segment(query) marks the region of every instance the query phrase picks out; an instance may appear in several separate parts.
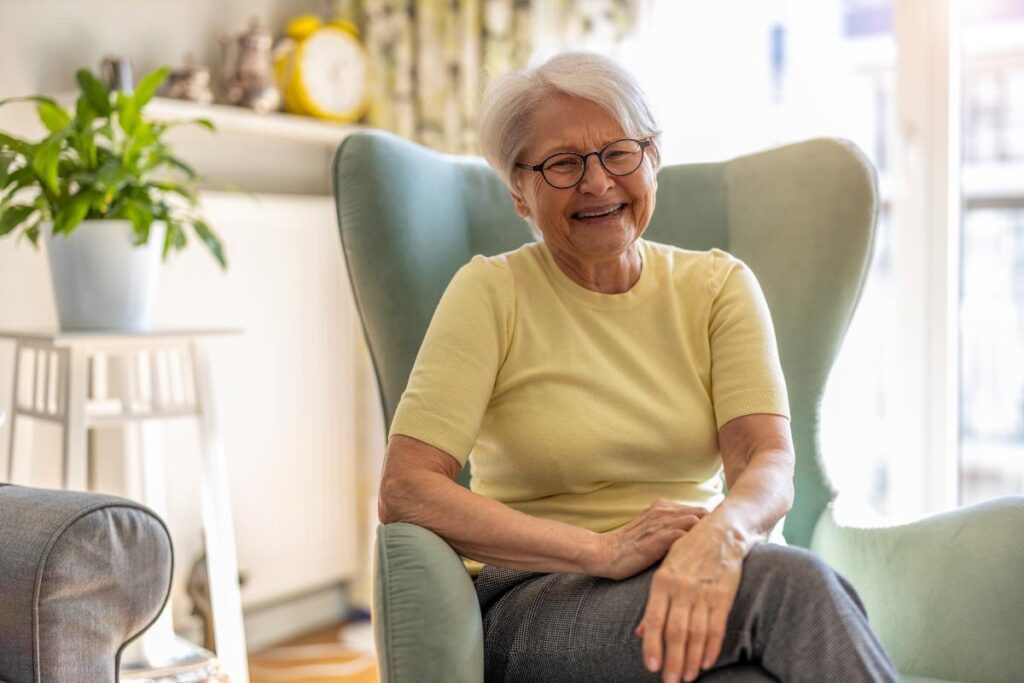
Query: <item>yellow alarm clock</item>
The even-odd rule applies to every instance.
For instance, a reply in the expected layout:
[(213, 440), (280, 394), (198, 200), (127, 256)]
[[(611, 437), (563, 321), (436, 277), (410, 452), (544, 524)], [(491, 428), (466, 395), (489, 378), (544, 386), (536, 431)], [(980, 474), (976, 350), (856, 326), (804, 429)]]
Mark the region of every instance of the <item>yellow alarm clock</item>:
[(366, 112), (369, 102), (369, 58), (359, 39), (358, 29), (351, 23), (340, 20), (324, 21), (313, 15), (302, 15), (289, 22), (286, 32), (287, 39), (275, 50), (275, 68), (286, 111), (337, 122), (354, 122)]

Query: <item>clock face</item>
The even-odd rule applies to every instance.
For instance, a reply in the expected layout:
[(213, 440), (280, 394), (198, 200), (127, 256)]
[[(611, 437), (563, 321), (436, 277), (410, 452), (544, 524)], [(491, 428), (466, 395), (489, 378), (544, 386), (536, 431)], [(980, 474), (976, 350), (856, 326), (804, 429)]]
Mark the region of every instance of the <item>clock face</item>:
[(367, 85), (366, 62), (360, 46), (350, 34), (334, 29), (322, 29), (313, 34), (304, 42), (300, 68), (303, 84), (309, 97), (317, 107), (330, 114), (343, 115), (355, 110), (362, 104)]

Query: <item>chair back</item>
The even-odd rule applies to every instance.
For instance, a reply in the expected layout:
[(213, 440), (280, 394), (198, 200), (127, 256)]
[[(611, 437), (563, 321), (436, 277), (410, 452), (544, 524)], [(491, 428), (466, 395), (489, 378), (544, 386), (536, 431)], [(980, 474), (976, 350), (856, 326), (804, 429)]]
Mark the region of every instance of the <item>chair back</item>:
[[(644, 238), (690, 249), (722, 248), (746, 262), (758, 277), (772, 314), (791, 405), (792, 429), (797, 457), (795, 503), (785, 522), (786, 541), (806, 547), (819, 516), (833, 495), (820, 461), (817, 438), (820, 402), (829, 373), (861, 293), (871, 257), (877, 209), (877, 184), (872, 165), (854, 144), (843, 140), (821, 138), (789, 145), (721, 162), (666, 166), (659, 171), (656, 209)], [(355, 133), (344, 140), (334, 158), (333, 181), (342, 250), (378, 380), (386, 426), (390, 425), (431, 316), (450, 278), (475, 254), (496, 255), (533, 240), (527, 224), (515, 213), (508, 192), (496, 173), (480, 159), (445, 155), (384, 132)], [(458, 480), (468, 487), (468, 462)]]

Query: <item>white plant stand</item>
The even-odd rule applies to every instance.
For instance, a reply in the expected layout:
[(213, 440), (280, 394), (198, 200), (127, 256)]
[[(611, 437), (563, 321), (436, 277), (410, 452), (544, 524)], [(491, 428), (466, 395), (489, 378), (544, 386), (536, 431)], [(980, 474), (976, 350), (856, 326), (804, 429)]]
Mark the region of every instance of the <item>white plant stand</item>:
[[(31, 424), (19, 425), (18, 418), (48, 421), (62, 425), (62, 481), (64, 489), (85, 491), (90, 489), (89, 474), (88, 431), (95, 427), (119, 426), (125, 429), (126, 445), (123, 462), (127, 497), (143, 503), (165, 518), (166, 492), (159, 420), (192, 416), (197, 419), (202, 450), (201, 503), (217, 655), (220, 667), (232, 683), (249, 683), (232, 514), (222, 438), (215, 416), (210, 375), (203, 339), (213, 336), (239, 333), (234, 329), (127, 333), (101, 332), (65, 332), (43, 333), (0, 331), (0, 338), (16, 342), (7, 475), (10, 483), (31, 483)], [(164, 668), (203, 651), (174, 635), (169, 602), (155, 624), (127, 650), (121, 661), (130, 666), (133, 659)], [(120, 383), (114, 392), (107, 385), (107, 367), (119, 365)], [(31, 391), (20, 391), (31, 375)]]

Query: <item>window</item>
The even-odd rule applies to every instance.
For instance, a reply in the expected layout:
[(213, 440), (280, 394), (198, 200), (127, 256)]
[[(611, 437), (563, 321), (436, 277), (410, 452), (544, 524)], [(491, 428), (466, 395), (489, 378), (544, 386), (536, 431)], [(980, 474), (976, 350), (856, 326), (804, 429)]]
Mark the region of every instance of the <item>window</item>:
[(905, 519), (1002, 494), (1024, 491), (1024, 28), (1024, 0), (971, 0), (961, 17), (960, 0), (829, 0), (753, 3), (731, 0), (711, 4), (653, 0), (637, 42), (617, 53), (641, 78), (666, 128), (664, 143), (667, 163), (717, 160), (819, 135), (846, 137), (859, 145), (879, 170), (881, 205), (875, 251), (866, 288), (827, 387), (822, 414), (822, 450), (830, 477), (845, 496), (865, 501), (890, 519)]
[(960, 319), (961, 379), (959, 452), (960, 502), (964, 504), (1024, 491), (1024, 0), (969, 2), (962, 7), (964, 76), (962, 86), (963, 145), (963, 193)]

